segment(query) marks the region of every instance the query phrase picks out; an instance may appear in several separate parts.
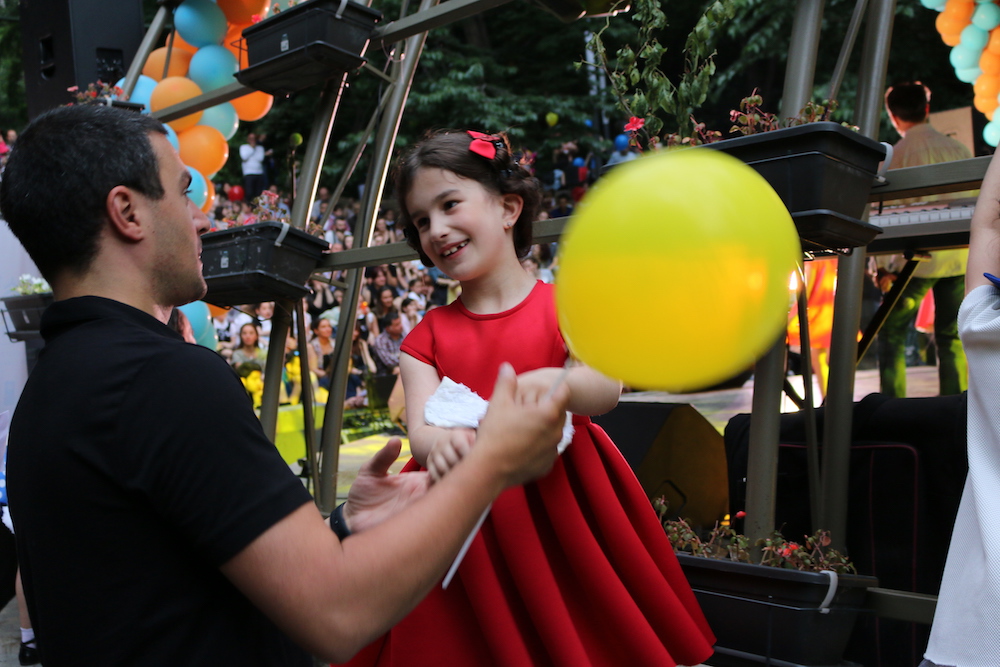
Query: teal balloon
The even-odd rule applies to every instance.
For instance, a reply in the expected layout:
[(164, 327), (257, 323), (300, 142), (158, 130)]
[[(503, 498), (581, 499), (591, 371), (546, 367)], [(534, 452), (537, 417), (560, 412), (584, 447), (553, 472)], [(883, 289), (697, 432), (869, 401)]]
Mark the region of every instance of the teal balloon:
[(193, 46), (200, 47), (221, 43), (226, 33), (227, 27), (227, 21), (223, 12), (212, 0), (185, 0), (176, 9), (174, 13), (174, 26), (183, 39)]
[(977, 65), (976, 67), (961, 69), (956, 69), (956, 77), (961, 81), (965, 83), (974, 84), (977, 79), (982, 75), (982, 71)]
[(236, 111), (232, 104), (227, 102), (205, 109), (198, 124), (213, 127), (219, 131), (227, 141), (231, 140), (237, 131), (239, 123), (239, 119)]
[(976, 52), (981, 56), (982, 49), (985, 49), (989, 41), (989, 32), (986, 30), (975, 25), (970, 25), (962, 30), (960, 37), (960, 44), (964, 47)]
[(196, 301), (179, 307), (189, 321), (197, 344), (213, 350), (217, 349), (218, 341), (217, 334), (213, 325), (210, 311), (207, 304), (201, 301)]
[(946, 4), (946, 0), (920, 0), (922, 5), (926, 8), (941, 12), (943, 10)]
[(236, 58), (229, 50), (222, 46), (212, 44), (200, 48), (191, 59), (187, 76), (199, 86), (203, 92), (216, 89), (235, 82), (234, 74), (239, 70), (239, 64)]
[(199, 208), (203, 207), (207, 200), (208, 194), (207, 183), (205, 177), (197, 170), (187, 165), (187, 169), (191, 175), (192, 179), (189, 189), (188, 196), (195, 205)]
[(168, 140), (174, 148), (175, 150), (179, 151), (180, 147), (179, 144), (179, 140), (176, 132), (169, 124), (163, 124), (166, 131), (166, 135)]
[(1000, 8), (992, 2), (985, 4), (979, 4), (974, 12), (971, 20), (972, 25), (988, 32), (1000, 25)]
[(982, 49), (974, 50), (961, 43), (951, 49), (949, 58), (952, 65), (956, 70), (968, 69), (977, 66), (980, 58)]
[[(133, 89), (132, 93), (129, 97), (129, 102), (139, 103), (145, 105), (142, 112), (147, 114), (150, 113), (149, 103), (152, 92), (158, 82), (150, 77), (140, 74)], [(123, 76), (114, 86), (124, 89), (125, 79)]]
[(989, 122), (984, 126), (983, 133), (983, 137), (987, 144), (993, 147), (997, 147), (1000, 142), (1000, 123), (997, 119)]

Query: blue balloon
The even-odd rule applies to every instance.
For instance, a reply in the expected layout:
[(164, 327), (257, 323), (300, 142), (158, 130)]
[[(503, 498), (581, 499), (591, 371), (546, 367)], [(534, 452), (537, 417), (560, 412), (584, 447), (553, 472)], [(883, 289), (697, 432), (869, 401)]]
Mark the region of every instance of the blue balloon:
[(177, 31), (183, 39), (193, 46), (198, 47), (221, 43), (227, 31), (227, 21), (223, 12), (212, 0), (185, 0), (176, 9), (174, 15), (174, 25)]
[(981, 55), (981, 49), (977, 51), (970, 48), (961, 43), (952, 48), (950, 54), (950, 61), (953, 67), (957, 70), (967, 69), (977, 66)]
[(194, 168), (187, 166), (187, 169), (191, 175), (192, 179), (189, 189), (188, 196), (191, 200), (199, 209), (204, 205), (207, 200), (208, 194), (207, 183), (204, 176)]
[(946, 4), (946, 0), (921, 0), (921, 4), (926, 8), (935, 10), (939, 12), (943, 10)]
[[(150, 77), (140, 74), (133, 89), (132, 93), (129, 97), (130, 102), (138, 103), (146, 105), (142, 112), (147, 114), (150, 113), (149, 103), (152, 92), (158, 82)], [(114, 86), (124, 89), (125, 79), (123, 76)]]
[(201, 301), (196, 301), (179, 307), (189, 321), (197, 344), (216, 351), (218, 343), (217, 334), (213, 325), (210, 311), (207, 304)]
[(583, 157), (578, 157), (574, 158), (573, 163), (572, 163), (574, 167), (582, 167), (585, 165), (585, 161)]
[(983, 137), (987, 144), (996, 148), (1000, 142), (1000, 121), (994, 120), (989, 122), (984, 126), (983, 133)]
[(176, 131), (168, 124), (163, 124), (166, 131), (166, 135), (168, 140), (174, 148), (174, 149), (178, 151), (180, 150), (179, 141)]
[(205, 109), (198, 124), (213, 127), (219, 131), (228, 142), (234, 136), (238, 128), (239, 119), (235, 108), (229, 101), (215, 106)]
[(972, 25), (988, 32), (1000, 25), (1000, 8), (992, 2), (978, 5), (972, 16)]
[(628, 149), (630, 142), (629, 137), (625, 134), (620, 134), (615, 137), (614, 142), (615, 149), (618, 151), (623, 151)]
[(955, 70), (957, 78), (962, 82), (972, 84), (982, 75), (982, 71), (977, 65), (976, 67)]
[(234, 74), (239, 70), (239, 64), (236, 58), (229, 50), (222, 46), (212, 44), (200, 48), (191, 59), (187, 76), (199, 86), (203, 93), (235, 82)]
[(990, 33), (986, 30), (971, 24), (962, 29), (960, 40), (960, 44), (964, 47), (974, 52), (978, 52), (980, 56), (982, 51), (988, 45)]
[(593, 127), (593, 123), (592, 119), (588, 118), (584, 120), (584, 122), (585, 126), (589, 128)]

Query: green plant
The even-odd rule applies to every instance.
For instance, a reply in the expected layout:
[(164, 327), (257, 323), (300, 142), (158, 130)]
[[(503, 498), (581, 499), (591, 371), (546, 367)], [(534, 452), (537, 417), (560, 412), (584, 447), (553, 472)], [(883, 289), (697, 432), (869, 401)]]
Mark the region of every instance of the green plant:
[[(764, 111), (762, 107), (763, 100), (756, 89), (749, 96), (742, 99), (738, 110), (730, 111), (730, 119), (734, 124), (730, 129), (731, 134), (737, 132), (743, 135), (765, 132), (782, 128), (829, 120), (838, 107), (837, 100), (825, 100), (821, 103), (810, 101), (801, 109), (797, 115), (783, 120), (778, 118), (775, 114)], [(846, 123), (841, 123), (845, 126), (856, 130), (859, 129)]]
[(771, 535), (756, 542), (761, 554), (759, 561), (754, 560), (748, 538), (738, 533), (727, 523), (717, 522), (711, 531), (701, 536), (685, 519), (664, 520), (667, 507), (663, 498), (657, 498), (653, 503), (667, 535), (675, 551), (686, 553), (701, 557), (724, 559), (773, 567), (806, 571), (830, 570), (841, 574), (856, 573), (856, 569), (846, 556), (828, 547), (831, 543), (829, 532), (821, 530), (810, 536), (805, 536), (802, 543), (789, 541), (777, 530)]
[(666, 49), (656, 36), (668, 23), (658, 0), (635, 0), (632, 19), (640, 24), (635, 44), (626, 44), (618, 50), (613, 61), (609, 58), (603, 38), (607, 25), (593, 35), (590, 44), (598, 61), (596, 65), (605, 71), (621, 107), (633, 120), (643, 121), (635, 131), (646, 136), (645, 144), (655, 147), (660, 141), (660, 132), (667, 126), (668, 131), (663, 140), (669, 144), (702, 143), (705, 130), (693, 118), (694, 111), (702, 105), (707, 97), (711, 79), (716, 70), (714, 59), (717, 36), (722, 33), (724, 24), (733, 18), (738, 0), (717, 0), (709, 5), (687, 37), (683, 48), (684, 70), (676, 83), (660, 68)]
[(127, 101), (128, 97), (120, 87), (111, 85), (100, 80), (95, 83), (89, 83), (86, 90), (80, 90), (78, 85), (67, 88), (67, 92), (72, 93), (75, 98), (77, 103), (86, 103), (98, 98), (108, 98), (121, 101)]
[(51, 288), (45, 279), (27, 274), (22, 274), (18, 279), (17, 285), (10, 290), (21, 296), (46, 293), (51, 292)]

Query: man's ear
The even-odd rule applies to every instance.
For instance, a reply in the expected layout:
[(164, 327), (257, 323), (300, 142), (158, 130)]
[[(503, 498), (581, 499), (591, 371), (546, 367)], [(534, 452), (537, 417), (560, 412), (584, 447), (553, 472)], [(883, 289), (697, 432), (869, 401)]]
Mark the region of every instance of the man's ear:
[(143, 226), (143, 202), (138, 194), (126, 186), (120, 184), (110, 191), (106, 199), (106, 211), (112, 230), (126, 240), (135, 242), (143, 239), (146, 232)]

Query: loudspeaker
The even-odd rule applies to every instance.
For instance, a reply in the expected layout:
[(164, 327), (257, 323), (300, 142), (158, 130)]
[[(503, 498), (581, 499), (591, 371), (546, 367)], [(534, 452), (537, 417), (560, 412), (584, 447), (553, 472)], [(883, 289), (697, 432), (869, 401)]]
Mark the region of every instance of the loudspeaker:
[(611, 412), (592, 419), (602, 427), (616, 444), (635, 473), (648, 498), (665, 497), (668, 503), (667, 518), (683, 517), (696, 526), (711, 527), (726, 514), (728, 507), (727, 463), (723, 437), (693, 406), (686, 404), (622, 402)]
[(141, 43), (144, 27), (141, 0), (19, 0), (26, 96), (29, 118), (33, 119), (46, 110), (73, 102), (75, 98), (66, 89), (77, 85), (82, 89), (99, 80), (112, 85), (124, 76)]

